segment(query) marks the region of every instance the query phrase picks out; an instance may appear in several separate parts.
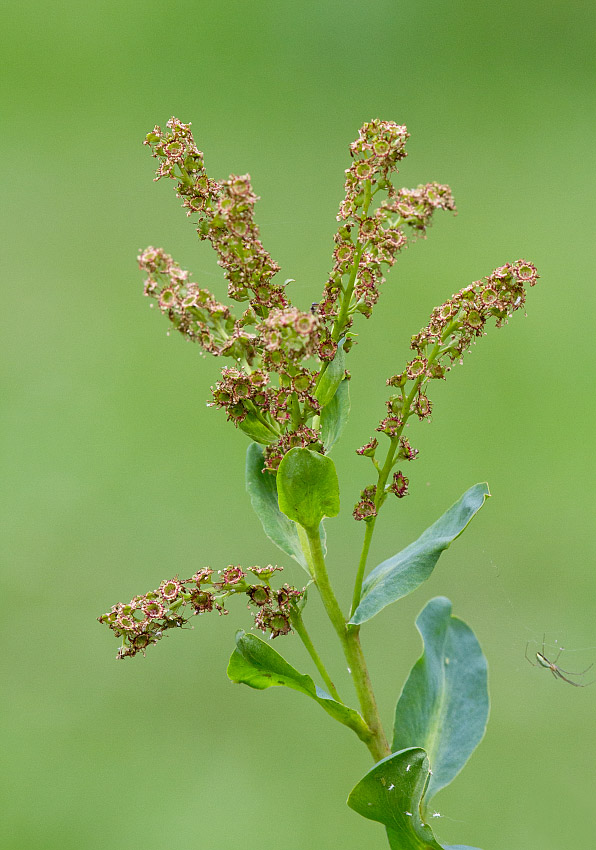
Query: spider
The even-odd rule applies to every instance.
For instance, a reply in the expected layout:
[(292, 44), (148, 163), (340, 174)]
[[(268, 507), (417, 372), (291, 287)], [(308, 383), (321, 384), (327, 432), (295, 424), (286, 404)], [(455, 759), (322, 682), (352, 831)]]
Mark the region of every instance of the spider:
[(566, 676), (582, 676), (595, 665), (591, 664), (583, 671), (579, 672), (564, 671), (556, 664), (563, 650), (561, 646), (554, 661), (550, 661), (544, 654), (545, 646), (545, 637), (543, 635), (542, 652), (536, 652), (536, 659), (538, 663), (534, 663), (528, 655), (528, 651), (529, 641), (526, 646), (525, 656), (531, 665), (536, 667), (540, 666), (549, 669), (555, 678), (561, 679), (571, 685), (578, 687), (584, 687), (593, 684), (596, 680), (586, 683), (574, 682)]

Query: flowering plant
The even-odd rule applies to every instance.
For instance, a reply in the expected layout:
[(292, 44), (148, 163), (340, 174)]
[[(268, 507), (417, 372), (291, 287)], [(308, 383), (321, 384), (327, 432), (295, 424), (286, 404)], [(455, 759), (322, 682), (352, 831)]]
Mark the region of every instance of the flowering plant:
[[(279, 267), (262, 245), (253, 212), (257, 200), (248, 175), (233, 175), (223, 182), (209, 178), (189, 126), (172, 117), (164, 131), (157, 125), (145, 140), (159, 164), (156, 178), (172, 178), (189, 216), (196, 216), (198, 237), (211, 242), (228, 285), (228, 298), (245, 305), (238, 315), (203, 288), (164, 251), (150, 246), (139, 254), (139, 266), (146, 275), (145, 293), (180, 333), (211, 354), (231, 359), (212, 390), (211, 406), (224, 410), (229, 421), (249, 438), (245, 481), (252, 504), (267, 536), (306, 571), (306, 587), (298, 588), (276, 580), (282, 566), (229, 566), (217, 571), (201, 564), (191, 578), (169, 577), (156, 589), (113, 607), (99, 618), (120, 639), (119, 659), (143, 653), (172, 629), (181, 628), (192, 614), (227, 613), (231, 597), (243, 597), (254, 617), (254, 626), (274, 639), (294, 632), (303, 642), (326, 689), (288, 663), (269, 643), (251, 632), (239, 631), (227, 671), (231, 680), (258, 689), (284, 685), (316, 701), (335, 720), (351, 729), (369, 750), (375, 764), (350, 793), (348, 805), (362, 816), (383, 823), (392, 849), (443, 848), (431, 830), (431, 799), (457, 775), (484, 734), (488, 712), (487, 663), (471, 628), (451, 615), (452, 605), (444, 596), (429, 600), (416, 622), (425, 646), (398, 699), (390, 744), (383, 727), (359, 637), (361, 626), (386, 607), (412, 592), (430, 576), (442, 552), (460, 535), (490, 494), (485, 483), (473, 486), (414, 542), (367, 573), (368, 553), (379, 513), (390, 497), (406, 497), (410, 481), (403, 470), (419, 454), (403, 433), (411, 418), (429, 419), (433, 406), (428, 394), (432, 381), (442, 380), (475, 340), (483, 335), (491, 319), (499, 327), (525, 303), (526, 289), (537, 281), (536, 267), (524, 260), (508, 263), (467, 286), (431, 312), (428, 325), (411, 339), (412, 357), (400, 373), (389, 376), (387, 407), (369, 441), (355, 451), (369, 463), (373, 481), (361, 491), (352, 513), (364, 530), (349, 615), (341, 609), (328, 576), (325, 520), (340, 513), (338, 478), (330, 452), (341, 436), (350, 411), (347, 357), (354, 342), (354, 320), (371, 317), (386, 272), (413, 237), (424, 236), (436, 210), (456, 211), (450, 187), (435, 183), (397, 190), (392, 182), (409, 136), (405, 126), (378, 120), (365, 123), (349, 150), (353, 161), (346, 171), (345, 196), (340, 205), (332, 268), (319, 302), (304, 310), (290, 304), (287, 284), (275, 282)], [(355, 709), (338, 691), (305, 626), (305, 611), (311, 590), (318, 592), (347, 660), (359, 706)]]

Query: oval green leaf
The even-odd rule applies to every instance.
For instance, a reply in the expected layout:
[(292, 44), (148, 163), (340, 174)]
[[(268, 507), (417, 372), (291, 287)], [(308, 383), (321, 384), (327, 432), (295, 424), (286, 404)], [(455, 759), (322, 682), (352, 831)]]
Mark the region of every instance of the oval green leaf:
[(393, 749), (398, 750), (408, 747), (422, 747), (428, 755), (432, 773), (425, 795), (427, 802), (442, 788), (449, 784), (462, 768), (484, 735), (489, 711), (489, 702), (487, 682), (487, 663), (474, 633), (463, 621), (451, 615), (452, 605), (446, 597), (437, 597), (429, 601), (415, 622), (424, 642), (424, 652), (412, 669), (397, 704), (395, 715)]
[[(385, 826), (392, 850), (455, 850), (457, 848), (439, 844), (430, 827), (421, 814), (421, 802), (430, 773), (428, 759), (423, 749), (409, 748), (386, 757), (376, 764), (353, 789), (348, 798), (348, 806), (364, 817), (379, 822)], [(458, 845), (461, 850), (478, 850)]]
[(254, 510), (261, 522), (266, 535), (283, 551), (295, 560), (308, 572), (307, 564), (301, 548), (295, 523), (279, 511), (277, 488), (275, 475), (264, 470), (263, 448), (255, 442), (248, 447), (246, 459), (246, 488)]
[(349, 417), (350, 409), (349, 382), (347, 379), (343, 379), (339, 385), (332, 399), (322, 410), (320, 416), (321, 436), (326, 452), (329, 452), (341, 435)]
[(378, 565), (364, 580), (361, 601), (349, 623), (357, 625), (366, 622), (388, 605), (411, 593), (430, 576), (441, 554), (465, 529), (471, 520), (480, 509), (490, 494), (487, 483), (480, 483), (472, 487), (438, 520), (424, 532), (416, 541), (394, 556)]
[(353, 730), (365, 741), (370, 739), (370, 732), (364, 720), (358, 712), (338, 702), (316, 685), (310, 676), (300, 673), (266, 642), (254, 635), (239, 630), (236, 636), (236, 647), (229, 661), (227, 674), (231, 681), (248, 685), (249, 687), (261, 690), (276, 686), (285, 686), (308, 696), (316, 702), (334, 719)]
[(283, 514), (306, 529), (311, 531), (317, 528), (323, 517), (332, 517), (338, 515), (340, 507), (338, 478), (333, 461), (329, 458), (305, 448), (292, 448), (284, 457), (277, 472), (277, 487), (279, 508)]
[(331, 401), (344, 378), (345, 374), (345, 355), (343, 347), (345, 338), (339, 342), (335, 356), (323, 373), (315, 392), (315, 396), (323, 408)]
[[(272, 542), (301, 565), (310, 576), (306, 560), (300, 543), (296, 524), (279, 511), (276, 475), (264, 470), (264, 459), (262, 446), (252, 442), (247, 450), (246, 463), (246, 488), (250, 498), (252, 506), (260, 521), (266, 534)], [(319, 531), (323, 553), (326, 554), (326, 536), (324, 527), (322, 522), (319, 527)]]

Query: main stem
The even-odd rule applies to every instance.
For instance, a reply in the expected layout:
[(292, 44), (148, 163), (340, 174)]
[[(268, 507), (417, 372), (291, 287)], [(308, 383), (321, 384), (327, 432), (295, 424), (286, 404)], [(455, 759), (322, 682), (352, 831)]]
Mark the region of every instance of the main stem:
[(383, 729), (370, 678), (360, 642), (358, 627), (348, 626), (331, 586), (327, 572), (318, 529), (307, 529), (308, 552), (307, 559), (312, 566), (314, 578), (329, 618), (340, 640), (358, 698), (363, 717), (369, 728), (371, 735), (367, 745), (375, 761), (379, 761), (391, 752)]

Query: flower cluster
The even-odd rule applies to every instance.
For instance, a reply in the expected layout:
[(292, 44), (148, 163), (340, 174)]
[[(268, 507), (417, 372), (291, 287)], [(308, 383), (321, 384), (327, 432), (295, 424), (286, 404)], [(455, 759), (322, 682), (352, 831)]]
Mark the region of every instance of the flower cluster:
[(291, 623), (292, 607), (305, 593), (285, 584), (279, 590), (274, 591), (262, 585), (253, 588), (253, 594), (249, 593), (251, 602), (259, 608), (255, 618), (255, 625), (264, 632), (270, 632), (271, 638), (287, 634), (291, 631)]
[(378, 507), (376, 503), (377, 485), (370, 485), (361, 490), (360, 498), (353, 510), (353, 518), (359, 521), (369, 520), (377, 516), (378, 511)]
[[(533, 286), (538, 278), (535, 266), (522, 259), (497, 268), (485, 279), (473, 282), (432, 312), (429, 324), (411, 339), (411, 347), (415, 353), (403, 372), (392, 376), (387, 381), (387, 385), (397, 390), (387, 401), (387, 413), (375, 430), (388, 436), (392, 442), (388, 457), (391, 469), (401, 461), (411, 461), (419, 454), (402, 434), (409, 417), (414, 413), (421, 420), (430, 418), (432, 403), (425, 392), (429, 380), (443, 379), (455, 361), (461, 362), (465, 352), (477, 338), (483, 335), (487, 321), (492, 317), (499, 328), (514, 312), (524, 305), (526, 297), (526, 285)], [(398, 469), (389, 485), (385, 485), (379, 499), (376, 484), (364, 489), (353, 513), (355, 519), (368, 521), (375, 517), (381, 504), (391, 491), (400, 499), (407, 494), (409, 481), (402, 471)], [(384, 481), (386, 476), (374, 457), (379, 443), (373, 438), (357, 450), (357, 454), (370, 458)]]
[(297, 429), (289, 431), (281, 437), (275, 442), (265, 447), (264, 451), (265, 469), (271, 472), (275, 472), (279, 466), (285, 454), (293, 448), (308, 448), (323, 453), (323, 446), (319, 433), (313, 429), (305, 425), (300, 425)]
[[(265, 448), (265, 470), (275, 472), (284, 454), (295, 445), (325, 452), (320, 430), (322, 407), (316, 392), (324, 372), (336, 355), (341, 340), (346, 354), (353, 342), (349, 330), (357, 311), (368, 317), (377, 300), (383, 275), (407, 241), (404, 226), (423, 236), (435, 209), (455, 210), (449, 187), (434, 182), (414, 189), (396, 189), (390, 181), (406, 153), (407, 127), (376, 119), (363, 125), (350, 149), (352, 163), (346, 172), (345, 193), (337, 220), (341, 223), (335, 237), (334, 266), (320, 301), (305, 312), (290, 304), (285, 289), (272, 281), (279, 268), (261, 244), (254, 218), (255, 195), (248, 175), (233, 175), (219, 182), (207, 176), (203, 153), (197, 148), (189, 125), (173, 117), (163, 130), (157, 126), (144, 139), (159, 164), (155, 177), (176, 180), (177, 193), (189, 215), (197, 215), (199, 237), (211, 241), (227, 280), (229, 297), (250, 304), (238, 319), (206, 289), (200, 287), (163, 250), (150, 247), (138, 254), (139, 265), (146, 274), (145, 295), (155, 299), (176, 330), (211, 354), (229, 357), (235, 361), (212, 387), (212, 406), (225, 410), (229, 420)], [(380, 429), (394, 437), (402, 424), (399, 416), (392, 409)], [(380, 204), (372, 202), (381, 189), (385, 198)]]
[[(278, 590), (271, 589), (270, 579), (281, 567), (269, 565), (265, 567), (254, 566), (246, 571), (237, 566), (230, 566), (216, 574), (209, 568), (201, 569), (189, 579), (181, 580), (176, 577), (162, 582), (157, 589), (140, 596), (135, 597), (127, 604), (119, 603), (98, 618), (99, 622), (108, 626), (122, 642), (117, 658), (132, 657), (158, 641), (170, 629), (183, 627), (188, 621), (183, 612), (187, 605), (195, 615), (216, 611), (220, 614), (228, 614), (224, 602), (230, 596), (240, 594), (247, 595), (250, 605), (256, 607), (255, 623), (262, 631), (270, 631), (272, 637), (288, 633), (290, 629), (290, 614), (292, 602), (299, 600), (304, 592), (285, 584)], [(252, 584), (246, 580), (247, 572), (256, 577), (260, 583)]]
[[(402, 227), (407, 225), (423, 236), (435, 209), (456, 210), (449, 187), (436, 183), (430, 183), (412, 190), (404, 189), (396, 191), (390, 179), (397, 170), (397, 163), (406, 156), (405, 144), (409, 135), (405, 126), (389, 122), (375, 120), (363, 125), (359, 132), (359, 138), (349, 147), (354, 162), (346, 171), (345, 194), (337, 217), (341, 224), (335, 236), (334, 266), (327, 281), (322, 299), (318, 306), (319, 315), (326, 321), (340, 321), (342, 331), (351, 325), (353, 313), (356, 309), (368, 318), (379, 297), (379, 287), (384, 281), (384, 269), (394, 264), (397, 254), (408, 242)], [(387, 197), (374, 212), (370, 208), (372, 199), (380, 189), (387, 192)]]
[(243, 322), (234, 319), (228, 307), (218, 302), (210, 292), (190, 280), (190, 273), (182, 268), (164, 251), (150, 246), (138, 255), (139, 268), (148, 274), (144, 287), (145, 296), (156, 299), (162, 312), (167, 315), (175, 328), (187, 338), (200, 344), (204, 350), (217, 356), (226, 356), (251, 362), (255, 354), (255, 335), (246, 331)]
[(416, 234), (424, 236), (432, 218), (434, 211), (440, 209), (456, 212), (456, 207), (451, 190), (449, 186), (436, 183), (429, 183), (424, 185), (420, 185), (415, 189), (409, 189), (403, 188), (382, 203), (381, 209), (386, 212), (400, 217), (400, 223), (409, 225)]
[(238, 301), (250, 300), (257, 312), (262, 313), (262, 308), (283, 307), (288, 304), (283, 288), (272, 284), (271, 279), (281, 269), (266, 251), (260, 241), (258, 228), (254, 222), (254, 206), (258, 198), (252, 191), (249, 175), (231, 175), (228, 180), (219, 182), (209, 178), (205, 170), (203, 154), (195, 145), (190, 126), (173, 117), (167, 123), (165, 132), (158, 125), (147, 135), (145, 142), (159, 162), (155, 180), (165, 177), (177, 180), (177, 193), (190, 215), (198, 213), (198, 234), (201, 239), (208, 239), (218, 254), (218, 262), (228, 281), (228, 297)]
[[(408, 492), (409, 479), (399, 470), (393, 474), (392, 482), (383, 489), (380, 500), (377, 496), (377, 485), (370, 485), (361, 492), (360, 497), (353, 511), (353, 516), (357, 521), (369, 520), (377, 516), (379, 509), (390, 492), (400, 498), (404, 497)], [(400, 461), (413, 461), (417, 456), (419, 451), (411, 446), (407, 438), (400, 436), (398, 442), (394, 460), (395, 464)], [(375, 461), (375, 453), (378, 446), (378, 440), (374, 437), (370, 442), (356, 450), (357, 454), (371, 458), (378, 470), (379, 468)], [(391, 428), (395, 428), (396, 433), (401, 426), (401, 421), (396, 417), (387, 417), (392, 419)]]
[[(428, 325), (412, 338), (411, 347), (415, 353), (403, 372), (392, 376), (387, 381), (387, 385), (398, 390), (387, 401), (387, 416), (382, 419), (376, 430), (387, 435), (395, 444), (392, 454), (394, 466), (401, 460), (413, 460), (418, 453), (401, 434), (410, 415), (416, 414), (420, 420), (429, 418), (432, 411), (432, 403), (425, 392), (429, 380), (443, 379), (455, 361), (461, 362), (464, 354), (475, 340), (484, 334), (487, 321), (493, 317), (498, 328), (517, 310), (524, 305), (526, 297), (526, 285), (533, 286), (539, 278), (535, 266), (524, 259), (496, 268), (488, 277), (474, 282), (457, 293), (441, 306), (434, 309)], [(354, 511), (355, 519), (367, 519), (377, 514), (372, 512), (375, 502), (364, 491)], [(393, 491), (399, 498), (407, 494), (408, 479), (398, 470), (384, 493)], [(370, 457), (377, 467), (375, 457), (378, 441), (374, 438), (356, 451), (360, 455)]]
[(474, 282), (461, 290), (445, 303), (433, 310), (428, 325), (411, 339), (411, 348), (417, 353), (408, 363), (404, 372), (388, 379), (387, 384), (400, 389), (400, 393), (388, 402), (389, 409), (405, 413), (407, 381), (413, 382), (414, 401), (408, 406), (422, 419), (427, 418), (431, 411), (431, 404), (424, 392), (425, 385), (432, 379), (443, 379), (455, 361), (461, 362), (464, 354), (475, 340), (484, 334), (487, 321), (494, 317), (496, 326), (500, 327), (513, 313), (525, 305), (527, 285), (533, 286), (538, 278), (535, 266), (523, 260), (496, 268), (488, 277)]

